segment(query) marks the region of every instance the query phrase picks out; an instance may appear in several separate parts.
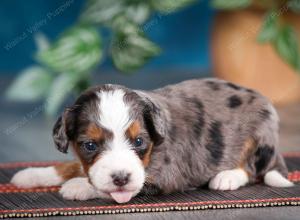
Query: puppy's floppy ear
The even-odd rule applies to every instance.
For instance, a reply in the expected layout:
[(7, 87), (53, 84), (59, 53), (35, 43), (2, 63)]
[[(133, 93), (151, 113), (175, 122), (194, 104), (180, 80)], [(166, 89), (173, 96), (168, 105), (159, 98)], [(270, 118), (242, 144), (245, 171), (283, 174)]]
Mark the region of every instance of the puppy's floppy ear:
[(155, 145), (158, 145), (162, 143), (166, 134), (166, 120), (163, 113), (162, 109), (156, 104), (148, 98), (146, 98), (144, 103), (144, 109), (143, 113), (144, 121), (147, 131), (148, 129), (149, 134)]
[(69, 139), (67, 135), (67, 129), (66, 125), (67, 121), (67, 117), (69, 117), (69, 109), (66, 109), (62, 115), (58, 118), (53, 128), (53, 132), (52, 134), (54, 142), (58, 150), (64, 153), (67, 153), (69, 144)]

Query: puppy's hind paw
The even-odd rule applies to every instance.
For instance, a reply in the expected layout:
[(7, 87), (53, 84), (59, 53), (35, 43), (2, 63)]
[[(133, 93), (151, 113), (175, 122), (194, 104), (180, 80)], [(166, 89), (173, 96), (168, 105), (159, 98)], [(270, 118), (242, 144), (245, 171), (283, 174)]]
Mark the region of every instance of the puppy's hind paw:
[(59, 192), (62, 196), (64, 199), (71, 200), (86, 200), (95, 198), (99, 197), (97, 192), (92, 185), (88, 182), (88, 178), (82, 177), (79, 177), (71, 179), (70, 180), (63, 184)]
[(215, 190), (235, 190), (242, 186), (246, 185), (248, 182), (248, 176), (244, 170), (240, 169), (234, 169), (232, 170), (226, 170), (219, 173), (213, 178), (210, 180), (209, 184), (209, 188)]

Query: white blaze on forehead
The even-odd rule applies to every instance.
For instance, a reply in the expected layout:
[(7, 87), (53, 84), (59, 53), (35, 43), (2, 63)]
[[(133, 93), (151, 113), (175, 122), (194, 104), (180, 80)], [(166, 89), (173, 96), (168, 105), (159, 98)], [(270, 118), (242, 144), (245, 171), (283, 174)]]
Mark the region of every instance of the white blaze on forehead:
[(124, 98), (125, 92), (119, 89), (118, 90), (108, 91), (103, 91), (98, 94), (98, 95), (100, 99), (99, 107), (100, 111), (100, 124), (106, 128), (114, 132), (121, 132), (126, 130), (129, 126), (131, 122), (129, 115), (129, 106), (124, 102)]
[[(113, 138), (107, 144), (109, 149), (102, 153), (101, 157), (89, 168), (89, 176), (93, 185), (101, 192), (109, 192), (111, 197), (112, 198), (119, 203), (126, 202), (138, 193), (142, 187), (145, 179), (145, 172), (141, 161), (134, 151), (132, 149), (131, 145), (126, 137), (126, 131), (133, 121), (130, 117), (130, 106), (124, 101), (125, 91), (118, 89), (111, 91), (100, 91), (98, 94), (100, 100), (98, 105), (99, 109), (99, 123), (105, 128), (109, 130), (113, 133)], [(124, 172), (130, 175), (130, 182), (124, 186), (124, 192), (120, 193), (117, 188), (113, 183), (112, 174), (117, 173), (118, 172)]]

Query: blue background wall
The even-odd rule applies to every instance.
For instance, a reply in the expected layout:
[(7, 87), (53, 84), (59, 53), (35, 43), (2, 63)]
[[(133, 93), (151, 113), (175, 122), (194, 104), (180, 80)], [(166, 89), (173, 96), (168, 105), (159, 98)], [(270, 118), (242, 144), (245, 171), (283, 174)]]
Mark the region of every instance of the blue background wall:
[[(57, 8), (66, 3), (67, 0), (50, 0), (46, 1), (34, 0), (18, 1), (20, 0), (2, 0), (0, 10), (0, 74), (15, 74), (24, 68), (34, 63), (33, 56), (36, 49), (34, 42), (34, 33), (41, 32), (45, 33), (48, 38), (53, 39), (67, 27), (73, 24), (78, 16), (85, 0), (76, 0), (70, 1), (70, 5), (59, 15), (51, 19), (47, 19), (47, 14), (56, 10)], [(144, 68), (146, 70), (171, 69), (188, 69), (205, 71), (210, 69), (209, 50), (209, 43), (210, 29), (214, 12), (210, 8), (207, 0), (202, 0), (195, 4), (178, 12), (160, 17), (154, 14), (148, 22), (147, 35), (163, 49), (163, 53), (158, 57), (151, 60)], [(107, 69), (111, 69), (111, 60), (106, 60), (101, 67)], [(7, 45), (17, 39), (18, 43), (10, 49), (6, 49)], [(36, 25), (40, 26), (31, 34), (28, 29)], [(45, 18), (46, 22), (42, 22)]]

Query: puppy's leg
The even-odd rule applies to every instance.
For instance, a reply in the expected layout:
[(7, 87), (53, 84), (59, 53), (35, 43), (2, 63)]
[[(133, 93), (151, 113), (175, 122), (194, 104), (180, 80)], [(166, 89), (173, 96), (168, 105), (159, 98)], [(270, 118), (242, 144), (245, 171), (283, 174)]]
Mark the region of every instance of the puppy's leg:
[(89, 182), (87, 177), (78, 177), (71, 179), (64, 183), (59, 191), (62, 196), (64, 199), (73, 200), (84, 200), (93, 199), (101, 196)]
[(267, 171), (264, 176), (264, 183), (267, 185), (275, 187), (291, 187), (295, 185), (287, 179), (287, 169), (283, 158), (280, 154), (276, 154), (276, 159), (274, 167)]
[(80, 163), (76, 162), (67, 162), (69, 163), (64, 163), (54, 166), (46, 167), (32, 168), (28, 168), (20, 171), (15, 174), (11, 179), (11, 183), (21, 188), (43, 187), (52, 186), (57, 186), (74, 177), (81, 176), (83, 175), (82, 169)]
[(162, 192), (162, 191), (159, 187), (154, 184), (146, 182), (145, 182), (143, 187), (141, 191), (138, 193), (141, 195), (151, 196), (161, 194)]
[(282, 156), (281, 155), (272, 144), (266, 144), (261, 141), (267, 139), (263, 139), (258, 141), (258, 146), (254, 148), (250, 145), (257, 142), (247, 141), (245, 145), (247, 150), (242, 154), (242, 160), (238, 167), (244, 167), (230, 170), (226, 170), (219, 173), (213, 178), (210, 180), (209, 187), (216, 190), (234, 190), (240, 187), (245, 185), (249, 182), (254, 183), (257, 178), (262, 177), (264, 180), (264, 184), (275, 187), (290, 187), (295, 185), (287, 179), (287, 175), (288, 171)]
[(283, 158), (278, 149), (278, 125), (279, 119), (275, 109), (273, 106), (269, 105), (269, 108), (266, 110), (261, 112), (264, 117), (264, 120), (259, 130), (258, 128), (255, 135), (258, 144), (257, 149), (254, 155), (254, 162), (252, 165), (250, 162), (250, 166), (254, 167), (254, 172), (256, 175), (256, 177), (263, 177), (265, 184), (270, 186), (277, 187), (290, 187), (295, 185), (287, 179), (288, 170)]
[(248, 174), (242, 169), (238, 168), (238, 169), (227, 170), (219, 172), (216, 176), (211, 179), (209, 183), (209, 187), (210, 189), (219, 190), (235, 190), (242, 186), (246, 185), (249, 181)]
[(251, 176), (249, 179), (249, 174), (248, 169), (246, 172), (244, 168), (246, 166), (248, 159), (249, 156), (253, 154), (254, 151), (256, 146), (256, 142), (251, 138), (250, 138), (246, 140), (241, 149), (242, 149), (240, 154), (239, 163), (236, 169), (225, 170), (220, 172), (214, 177), (210, 180), (209, 184), (209, 188), (211, 189), (218, 190), (233, 190), (237, 189), (242, 186), (246, 185), (247, 183), (252, 181), (252, 180)]
[[(250, 182), (254, 182), (258, 178), (263, 178), (266, 185), (277, 187), (289, 187), (294, 185), (286, 178), (288, 171), (284, 161), (278, 150), (278, 125), (279, 119), (275, 109), (271, 104), (267, 104), (263, 109), (259, 111), (258, 117), (255, 117), (254, 123), (256, 128), (254, 133), (250, 135), (252, 137), (247, 139), (241, 149), (241, 153), (238, 165), (239, 169), (223, 171), (219, 173), (211, 180), (209, 185), (211, 189), (229, 190), (236, 189)], [(258, 122), (256, 118), (260, 119)]]

